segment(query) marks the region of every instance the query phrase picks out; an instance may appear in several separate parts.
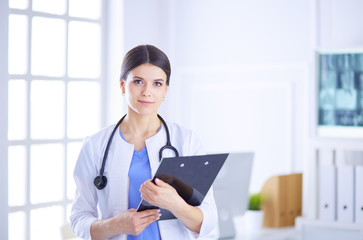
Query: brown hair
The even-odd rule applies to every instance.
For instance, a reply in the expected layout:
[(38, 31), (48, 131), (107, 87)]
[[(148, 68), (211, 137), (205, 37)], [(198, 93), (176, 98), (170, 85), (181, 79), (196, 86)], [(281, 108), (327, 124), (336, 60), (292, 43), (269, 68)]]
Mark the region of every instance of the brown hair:
[(166, 81), (166, 85), (169, 86), (171, 70), (170, 62), (166, 54), (156, 47), (152, 45), (139, 45), (128, 51), (124, 58), (122, 63), (120, 80), (126, 80), (127, 76), (131, 70), (143, 64), (148, 63), (159, 67), (166, 73), (167, 77)]

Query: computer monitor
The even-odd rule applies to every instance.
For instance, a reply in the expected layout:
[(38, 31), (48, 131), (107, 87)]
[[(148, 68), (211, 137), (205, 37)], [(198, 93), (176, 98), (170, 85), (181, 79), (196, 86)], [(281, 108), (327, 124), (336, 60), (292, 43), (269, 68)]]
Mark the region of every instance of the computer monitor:
[(254, 153), (250, 152), (243, 153), (230, 153), (224, 165), (220, 171), (213, 185), (215, 199), (218, 211), (219, 223), (219, 239), (228, 238), (233, 238), (236, 232), (234, 227), (233, 218), (244, 214), (247, 209), (249, 198), (249, 187)]

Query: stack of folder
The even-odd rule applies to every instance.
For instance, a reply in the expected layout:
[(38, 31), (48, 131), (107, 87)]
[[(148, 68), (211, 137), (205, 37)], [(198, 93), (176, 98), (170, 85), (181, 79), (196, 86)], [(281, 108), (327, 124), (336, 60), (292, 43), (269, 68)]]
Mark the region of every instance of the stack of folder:
[(323, 165), (319, 167), (319, 183), (318, 187), (319, 199), (319, 219), (325, 221), (335, 221), (345, 223), (363, 223), (363, 166), (343, 165)]
[(281, 227), (294, 225), (296, 216), (301, 216), (302, 212), (302, 176), (301, 172), (296, 174), (282, 175), (272, 177), (267, 180), (262, 187), (261, 194), (264, 199), (264, 202), (262, 208), (264, 211), (264, 219), (263, 226), (268, 227)]
[(355, 222), (362, 223), (363, 223), (363, 166), (356, 166), (355, 169), (355, 219), (354, 217)]

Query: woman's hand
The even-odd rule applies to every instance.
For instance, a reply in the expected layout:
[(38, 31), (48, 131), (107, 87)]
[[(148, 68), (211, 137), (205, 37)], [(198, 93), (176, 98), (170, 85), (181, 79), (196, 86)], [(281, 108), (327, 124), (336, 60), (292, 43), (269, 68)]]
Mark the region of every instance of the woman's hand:
[(158, 209), (148, 210), (140, 212), (136, 212), (136, 209), (130, 209), (126, 211), (121, 213), (114, 218), (115, 221), (118, 229), (120, 229), (122, 233), (127, 234), (134, 235), (138, 235), (150, 224), (158, 219), (160, 210)]
[(153, 205), (161, 208), (169, 210), (174, 216), (183, 222), (186, 227), (195, 232), (199, 234), (203, 220), (203, 215), (202, 211), (198, 208), (190, 205), (185, 202), (182, 197), (180, 197), (175, 189), (167, 183), (155, 177), (155, 184), (150, 180), (145, 181), (145, 183), (141, 185), (140, 192), (141, 192), (141, 196), (144, 200)]
[(160, 209), (155, 209), (147, 210), (137, 213), (135, 209), (129, 209), (129, 210), (122, 212), (114, 217), (109, 219), (103, 220), (97, 220), (92, 223), (91, 228), (91, 234), (92, 240), (104, 239), (119, 234), (139, 235), (145, 228), (160, 217)]
[(141, 198), (143, 199), (152, 205), (162, 208), (166, 209), (172, 212), (179, 205), (185, 203), (185, 202), (179, 195), (176, 190), (172, 186), (165, 182), (155, 177), (155, 184), (150, 180), (145, 181), (141, 186), (140, 190), (141, 194)]

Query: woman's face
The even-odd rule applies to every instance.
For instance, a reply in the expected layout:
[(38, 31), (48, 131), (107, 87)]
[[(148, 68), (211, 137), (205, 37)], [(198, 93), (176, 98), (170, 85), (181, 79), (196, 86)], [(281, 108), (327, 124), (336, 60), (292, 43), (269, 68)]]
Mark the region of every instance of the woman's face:
[(125, 95), (126, 100), (128, 104), (129, 109), (139, 114), (147, 115), (152, 114), (156, 114), (159, 108), (167, 93), (168, 88), (166, 84), (167, 75), (162, 69), (154, 65), (150, 64), (143, 64), (135, 68), (130, 71), (126, 79), (121, 81), (120, 83), (122, 91)]

